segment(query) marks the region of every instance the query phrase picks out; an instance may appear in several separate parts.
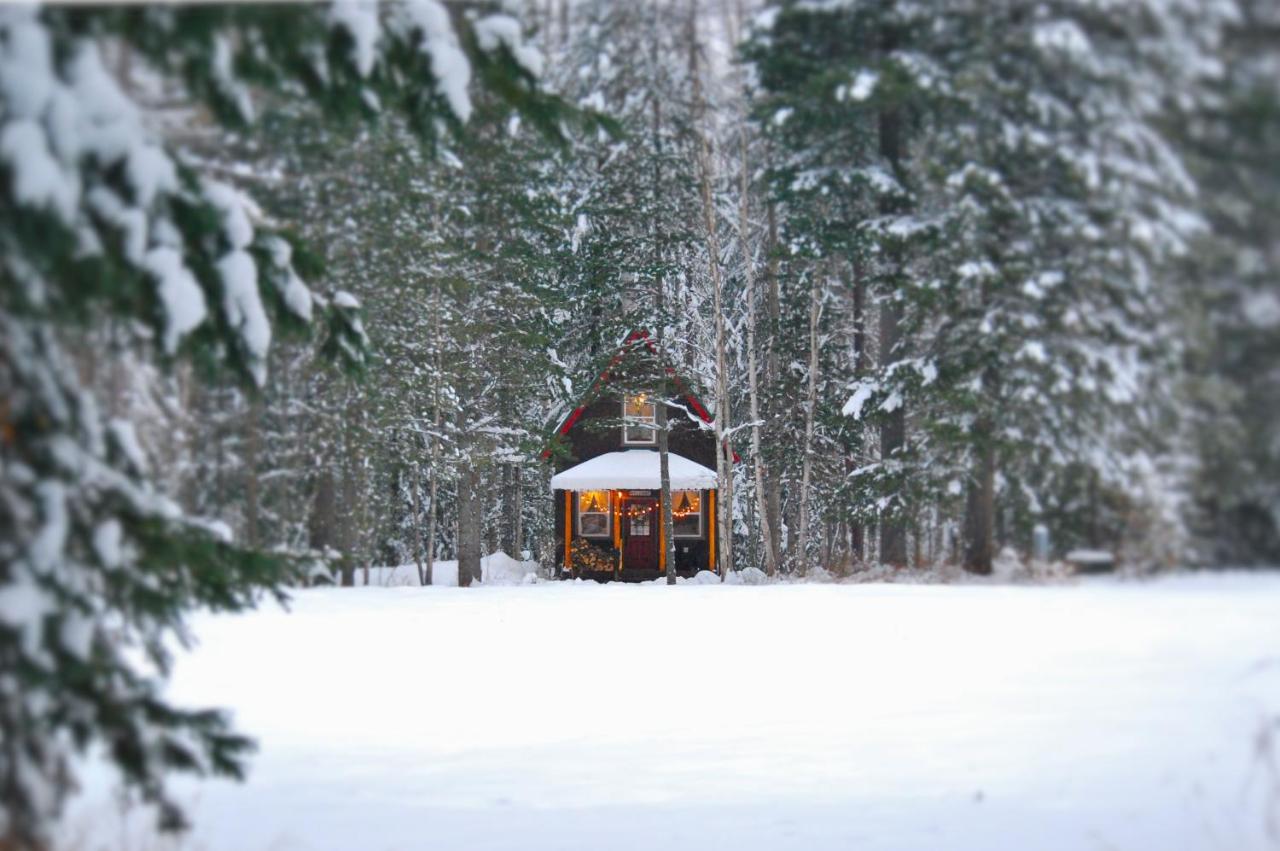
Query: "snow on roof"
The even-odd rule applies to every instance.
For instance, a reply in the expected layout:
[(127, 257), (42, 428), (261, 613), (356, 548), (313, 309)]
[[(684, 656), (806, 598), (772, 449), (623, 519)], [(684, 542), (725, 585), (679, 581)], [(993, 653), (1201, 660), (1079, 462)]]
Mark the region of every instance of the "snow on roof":
[[(551, 486), (553, 490), (635, 489), (660, 489), (659, 452), (647, 449), (633, 449), (607, 453), (583, 462), (552, 477)], [(668, 452), (670, 483), (672, 489), (690, 490), (717, 487), (717, 476), (715, 471), (673, 452)]]

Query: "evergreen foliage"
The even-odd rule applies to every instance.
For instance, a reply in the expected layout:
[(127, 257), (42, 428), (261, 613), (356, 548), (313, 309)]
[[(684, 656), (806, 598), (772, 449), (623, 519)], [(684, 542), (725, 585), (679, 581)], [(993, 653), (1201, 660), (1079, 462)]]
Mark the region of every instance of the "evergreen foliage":
[(172, 770), (239, 776), (249, 745), (218, 712), (179, 710), (162, 700), (155, 677), (127, 661), (140, 651), (160, 676), (168, 669), (171, 640), (184, 640), (183, 615), (196, 606), (233, 611), (253, 604), (264, 593), (278, 595), (297, 567), (289, 558), (235, 546), (222, 526), (194, 519), (158, 490), (131, 423), (103, 416), (65, 353), (62, 339), (104, 309), (163, 358), (188, 356), (207, 371), (223, 366), (252, 390), (266, 384), (273, 324), (326, 325), (325, 349), (354, 367), (362, 364), (366, 347), (357, 300), (340, 292), (326, 299), (302, 284), (289, 241), (255, 225), (259, 211), (239, 190), (203, 175), (197, 163), (170, 155), (105, 65), (107, 51), (138, 56), (153, 73), (209, 106), (215, 121), (230, 126), (251, 118), (250, 84), (337, 116), (393, 112), (427, 142), (436, 141), (440, 123), (459, 125), (470, 116), (471, 58), (489, 89), (545, 129), (558, 129), (556, 102), (537, 93), (531, 71), (537, 57), (499, 21), (483, 17), (456, 31), (444, 6), (428, 2), (395, 6), (207, 6), (98, 9), (9, 7), (0, 16), (0, 87), (4, 100), (0, 145), (5, 177), (0, 205), (4, 285), (0, 289), (0, 391), (3, 395), (3, 474), (0, 485), (0, 835), (21, 846), (37, 845), (68, 787), (71, 754), (100, 742), (143, 798), (159, 803), (166, 826), (179, 826), (182, 815), (165, 793), (164, 776)]

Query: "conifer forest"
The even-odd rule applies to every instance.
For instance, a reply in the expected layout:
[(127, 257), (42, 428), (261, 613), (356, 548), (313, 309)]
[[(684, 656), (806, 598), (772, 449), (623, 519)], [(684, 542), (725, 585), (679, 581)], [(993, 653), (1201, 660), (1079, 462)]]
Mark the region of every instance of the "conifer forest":
[(1274, 848), (1280, 840), (1280, 618), (1280, 385), (1280, 6), (1273, 0), (338, 0), (0, 5), (0, 851), (256, 849)]

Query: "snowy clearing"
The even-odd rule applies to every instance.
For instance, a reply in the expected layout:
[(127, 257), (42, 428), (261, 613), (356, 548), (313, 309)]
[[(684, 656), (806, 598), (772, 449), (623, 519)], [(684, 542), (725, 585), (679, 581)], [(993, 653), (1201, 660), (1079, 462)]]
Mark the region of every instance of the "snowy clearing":
[[(200, 647), (178, 664), (171, 694), (186, 704), (234, 706), (237, 722), (262, 743), (248, 784), (183, 784), (197, 827), (178, 847), (220, 851), (271, 849), (1234, 849), (1273, 848), (1265, 826), (1280, 791), (1256, 748), (1262, 726), (1280, 712), (1280, 574), (1186, 575), (1143, 584), (1107, 579), (1057, 587), (862, 585), (679, 586), (560, 583), (470, 589), (394, 587), (308, 590), (297, 594), (289, 614), (272, 607), (247, 616), (198, 618)], [(158, 848), (137, 811), (124, 820), (109, 791), (108, 772), (94, 769), (65, 824), (69, 848)]]
[[(500, 551), (481, 558), (481, 583), (487, 585), (509, 585), (534, 582), (537, 566), (536, 561), (520, 561)], [(416, 563), (410, 563), (392, 567), (370, 567), (368, 573), (368, 583), (364, 582), (364, 571), (357, 569), (355, 578), (358, 585), (383, 586), (411, 586), (416, 587), (420, 585)], [(458, 583), (458, 560), (436, 560), (432, 566), (433, 586), (456, 587)]]

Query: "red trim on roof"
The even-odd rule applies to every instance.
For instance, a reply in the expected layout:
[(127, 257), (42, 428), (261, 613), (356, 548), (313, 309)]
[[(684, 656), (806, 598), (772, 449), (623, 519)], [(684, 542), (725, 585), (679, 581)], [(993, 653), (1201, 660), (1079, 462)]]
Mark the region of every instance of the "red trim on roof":
[(693, 408), (695, 413), (705, 422), (710, 423), (712, 422), (710, 415), (696, 398), (691, 394), (686, 394), (685, 398)]
[[(642, 339), (651, 353), (656, 357), (658, 352), (647, 330), (635, 329), (628, 334), (606, 367), (593, 383), (585, 397), (591, 398), (599, 386), (608, 379), (610, 373), (621, 360), (634, 342)], [(556, 430), (556, 434), (563, 436), (576, 424), (588, 406), (584, 404), (573, 409), (560, 426)], [(707, 410), (691, 392), (684, 392), (683, 396), (698, 417), (710, 425), (713, 421)], [(673, 367), (669, 366), (665, 370), (674, 380), (678, 389), (683, 390), (683, 384)], [(551, 453), (549, 448), (540, 453), (543, 459), (549, 458)], [(741, 458), (735, 450), (732, 457), (735, 463), (740, 462)]]

